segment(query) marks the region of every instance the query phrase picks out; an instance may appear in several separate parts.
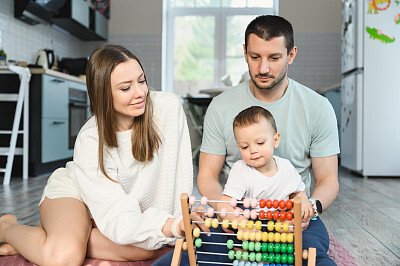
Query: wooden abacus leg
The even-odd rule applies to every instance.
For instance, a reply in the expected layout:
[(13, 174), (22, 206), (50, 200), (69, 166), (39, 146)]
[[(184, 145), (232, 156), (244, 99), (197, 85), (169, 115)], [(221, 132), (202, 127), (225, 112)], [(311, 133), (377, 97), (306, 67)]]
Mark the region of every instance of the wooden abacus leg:
[(297, 266), (301, 266), (302, 264), (302, 231), (301, 222), (302, 218), (301, 209), (301, 200), (297, 198), (294, 201), (294, 241), (295, 247), (294, 245), (295, 251), (295, 265)]
[(183, 239), (177, 239), (175, 246), (173, 255), (171, 263), (171, 266), (179, 266), (180, 264), (183, 249), (183, 245), (184, 241)]
[(188, 194), (184, 192), (181, 196), (181, 200), (182, 212), (184, 224), (186, 241), (188, 250), (188, 253), (190, 266), (194, 266), (197, 265), (197, 260), (193, 244), (193, 238), (192, 233), (193, 229), (192, 225), (190, 221), (189, 207), (188, 200)]
[(309, 248), (308, 255), (308, 266), (315, 266), (316, 262), (316, 248)]

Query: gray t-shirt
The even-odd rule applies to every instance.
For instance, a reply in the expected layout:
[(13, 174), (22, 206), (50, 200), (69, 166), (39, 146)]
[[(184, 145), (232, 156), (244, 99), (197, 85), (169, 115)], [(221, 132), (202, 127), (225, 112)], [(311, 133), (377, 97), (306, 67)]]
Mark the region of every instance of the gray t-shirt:
[(309, 193), (310, 185), (311, 157), (326, 157), (340, 153), (336, 117), (333, 108), (327, 99), (308, 88), (289, 78), (289, 85), (283, 97), (274, 103), (267, 103), (257, 100), (250, 91), (249, 80), (229, 89), (212, 100), (205, 117), (201, 152), (218, 155), (226, 155), (225, 163), (229, 170), (235, 162), (241, 159), (240, 152), (236, 145), (232, 125), (234, 117), (241, 111), (251, 106), (260, 106), (270, 111), (275, 119), (278, 131), (281, 135), (280, 143), (274, 154), (278, 156), (289, 160), (300, 174), (306, 186), (307, 195)]

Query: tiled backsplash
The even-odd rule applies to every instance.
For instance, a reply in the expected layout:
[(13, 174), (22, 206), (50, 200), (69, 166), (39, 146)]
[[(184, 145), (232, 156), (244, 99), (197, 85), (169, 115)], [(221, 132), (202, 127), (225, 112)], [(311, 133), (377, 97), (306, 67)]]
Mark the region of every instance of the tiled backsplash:
[(8, 59), (27, 61), (32, 64), (36, 62), (36, 54), (39, 49), (46, 48), (54, 50), (57, 55), (61, 58), (66, 57), (70, 57), (75, 58), (88, 56), (93, 49), (98, 46), (102, 42), (85, 42), (81, 41), (75, 37), (68, 34), (49, 25), (44, 25), (40, 24), (36, 25), (29, 25), (15, 18), (14, 17), (14, 0), (0, 0), (0, 47), (5, 50)]

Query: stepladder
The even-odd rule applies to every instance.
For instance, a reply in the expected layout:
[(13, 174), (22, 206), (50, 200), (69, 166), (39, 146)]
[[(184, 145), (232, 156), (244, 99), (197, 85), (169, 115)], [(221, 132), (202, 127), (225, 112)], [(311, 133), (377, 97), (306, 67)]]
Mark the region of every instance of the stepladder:
[[(9, 130), (0, 130), (0, 135), (4, 135), (9, 136), (9, 145), (5, 147), (0, 147), (0, 156), (6, 157), (5, 168), (1, 165), (0, 172), (4, 172), (3, 185), (8, 185), (10, 182), (15, 155), (22, 155), (22, 176), (24, 180), (28, 179), (28, 164), (29, 130), (29, 84), (31, 76), (30, 69), (12, 65), (8, 67), (9, 73), (16, 73), (19, 77), (20, 83), (18, 92), (14, 93), (3, 93), (8, 90), (1, 90), (2, 86), (7, 86), (7, 84), (0, 84), (0, 99), (0, 104), (7, 102), (11, 102), (15, 103), (15, 112), (7, 112), (1, 115), (14, 117), (13, 119), (12, 128)], [(17, 139), (20, 134), (22, 137), (22, 146), (17, 147)], [(22, 128), (20, 130), (20, 124), (22, 116), (23, 118)]]

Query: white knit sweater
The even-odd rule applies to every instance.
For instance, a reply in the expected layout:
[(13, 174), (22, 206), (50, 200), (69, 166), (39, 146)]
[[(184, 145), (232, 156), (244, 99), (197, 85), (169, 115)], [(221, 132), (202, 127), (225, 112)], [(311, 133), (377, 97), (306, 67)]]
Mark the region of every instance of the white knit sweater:
[(81, 195), (82, 199), (87, 206), (101, 233), (118, 244), (131, 244), (146, 249), (156, 249), (175, 240), (175, 238), (168, 238), (162, 233), (162, 229), (168, 218), (180, 216), (181, 212), (180, 196), (183, 192), (191, 194), (193, 187), (193, 173), (190, 140), (185, 115), (178, 97), (172, 93), (162, 92), (150, 92), (154, 103), (154, 118), (162, 139), (162, 144), (153, 160), (145, 164), (133, 159), (131, 148), (131, 130), (123, 132), (117, 132), (118, 148), (105, 148), (104, 157), (104, 166), (108, 175), (119, 183), (112, 182), (103, 175), (99, 168), (98, 159), (98, 134), (95, 117), (88, 120), (79, 133), (75, 146), (73, 162), (67, 163), (67, 169)]

